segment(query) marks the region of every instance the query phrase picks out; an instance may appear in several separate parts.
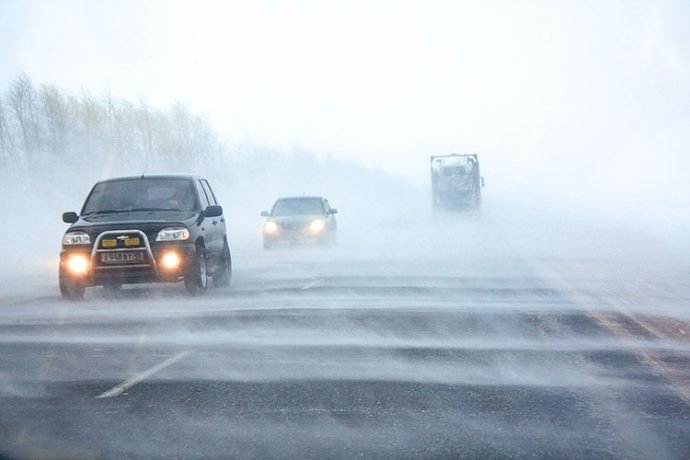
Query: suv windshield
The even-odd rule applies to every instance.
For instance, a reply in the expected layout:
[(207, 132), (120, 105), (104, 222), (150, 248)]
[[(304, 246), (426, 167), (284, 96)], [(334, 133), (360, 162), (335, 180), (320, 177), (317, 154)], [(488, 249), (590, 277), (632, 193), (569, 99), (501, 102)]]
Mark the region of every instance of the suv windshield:
[(102, 182), (96, 185), (89, 196), (81, 213), (88, 214), (112, 212), (124, 212), (140, 210), (174, 210), (191, 211), (195, 209), (195, 202), (192, 182), (186, 179), (168, 178), (163, 179), (157, 178), (144, 178), (140, 179), (121, 180)]
[(316, 215), (325, 213), (320, 199), (316, 198), (298, 198), (296, 199), (282, 199), (277, 201), (274, 205), (271, 215), (276, 216), (303, 215)]

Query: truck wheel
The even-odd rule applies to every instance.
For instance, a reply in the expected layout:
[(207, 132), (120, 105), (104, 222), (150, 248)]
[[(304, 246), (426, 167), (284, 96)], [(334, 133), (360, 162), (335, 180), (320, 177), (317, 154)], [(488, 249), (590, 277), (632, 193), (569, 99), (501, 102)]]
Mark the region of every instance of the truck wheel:
[(64, 274), (62, 268), (60, 268), (59, 275), (59, 287), (62, 298), (69, 300), (78, 300), (84, 297), (85, 290), (85, 286), (82, 282), (72, 279), (68, 275)]
[(185, 277), (184, 281), (187, 291), (194, 294), (204, 292), (208, 286), (208, 282), (207, 263), (205, 255), (202, 248), (197, 248), (197, 252), (196, 252), (188, 274)]
[(223, 263), (221, 267), (213, 276), (213, 280), (214, 286), (222, 287), (226, 287), (230, 285), (231, 278), (232, 272), (232, 267), (231, 254), (227, 242), (224, 243), (223, 259)]

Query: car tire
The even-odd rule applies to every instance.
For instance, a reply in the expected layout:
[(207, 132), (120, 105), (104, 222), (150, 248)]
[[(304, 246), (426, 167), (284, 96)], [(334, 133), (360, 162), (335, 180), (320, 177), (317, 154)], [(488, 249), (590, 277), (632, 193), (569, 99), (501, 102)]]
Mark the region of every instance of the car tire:
[(203, 248), (198, 247), (192, 263), (190, 267), (190, 270), (185, 277), (184, 281), (187, 291), (194, 294), (205, 292), (208, 287), (208, 274), (206, 257)]
[(70, 278), (64, 274), (61, 267), (59, 274), (59, 287), (62, 298), (69, 300), (79, 300), (83, 298), (85, 291), (85, 287), (84, 283)]
[(231, 254), (226, 240), (224, 244), (223, 257), (223, 263), (221, 267), (213, 276), (213, 282), (214, 286), (219, 287), (225, 287), (229, 286), (231, 282), (232, 270), (232, 263)]

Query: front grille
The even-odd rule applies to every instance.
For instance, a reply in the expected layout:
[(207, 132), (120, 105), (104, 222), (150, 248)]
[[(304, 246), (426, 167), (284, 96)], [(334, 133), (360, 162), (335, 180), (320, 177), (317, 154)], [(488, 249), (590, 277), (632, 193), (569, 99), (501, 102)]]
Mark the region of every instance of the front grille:
[(136, 230), (125, 230), (121, 231), (107, 231), (102, 233), (97, 237), (96, 246), (93, 256), (93, 262), (98, 269), (115, 269), (119, 267), (125, 268), (146, 267), (150, 267), (155, 264), (150, 248), (147, 235), (143, 232)]
[(124, 232), (120, 233), (116, 233), (105, 235), (101, 238), (98, 248), (107, 250), (124, 249), (128, 249), (145, 248), (146, 246), (141, 234), (132, 232)]
[(283, 230), (292, 231), (301, 231), (305, 229), (306, 225), (303, 223), (283, 223), (280, 225)]

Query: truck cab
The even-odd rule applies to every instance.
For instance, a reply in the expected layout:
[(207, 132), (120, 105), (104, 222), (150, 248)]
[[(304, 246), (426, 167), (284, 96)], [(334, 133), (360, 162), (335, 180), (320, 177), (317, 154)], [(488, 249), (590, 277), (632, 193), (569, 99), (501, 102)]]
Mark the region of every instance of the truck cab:
[(484, 182), (480, 174), (480, 166), (477, 154), (450, 154), (446, 155), (434, 155), (430, 157), (432, 192), (432, 204), (434, 211), (441, 210), (478, 210), (481, 206), (481, 192)]

